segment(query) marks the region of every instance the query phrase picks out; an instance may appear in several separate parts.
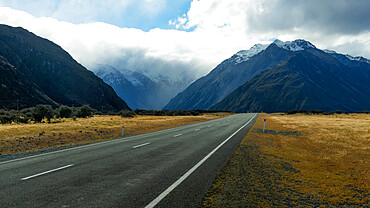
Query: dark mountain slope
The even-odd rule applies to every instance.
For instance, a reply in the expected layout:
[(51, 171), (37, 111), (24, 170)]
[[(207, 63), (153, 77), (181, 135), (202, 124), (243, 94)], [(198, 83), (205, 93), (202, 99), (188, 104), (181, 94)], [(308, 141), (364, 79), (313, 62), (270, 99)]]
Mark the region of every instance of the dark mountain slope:
[[(243, 84), (269, 67), (277, 64), (293, 53), (293, 51), (282, 49), (275, 44), (271, 44), (264, 50), (263, 50), (257, 54), (251, 57), (249, 57), (247, 61), (240, 61), (240, 56), (243, 60), (243, 56), (238, 53), (231, 57), (231, 58), (224, 61), (214, 69), (207, 75), (197, 80), (186, 89), (171, 100), (163, 109), (174, 110), (180, 109), (184, 110), (197, 109), (207, 109), (223, 99), (239, 86)], [(253, 47), (259, 46), (257, 44)]]
[(13, 67), (10, 63), (1, 56), (0, 57), (0, 108), (13, 109), (28, 107), (23, 104), (26, 103), (36, 103), (43, 104), (58, 105), (45, 94), (39, 87), (32, 82), (28, 80), (26, 76), (21, 72)]
[(212, 107), (211, 109), (228, 110), (235, 112), (245, 112), (248, 110), (257, 112), (261, 111), (268, 112), (285, 112), (293, 109), (302, 110), (318, 109), (328, 111), (342, 110), (343, 111), (361, 111), (370, 109), (369, 72), (369, 67), (352, 68), (333, 57), (319, 50), (305, 50), (292, 55), (281, 63), (268, 69), (245, 84), (241, 86), (223, 100)]
[[(87, 104), (94, 108), (99, 108), (103, 107), (108, 110), (114, 110), (129, 109), (126, 103), (120, 98), (116, 94), (113, 89), (96, 76), (74, 60), (69, 54), (60, 47), (52, 42), (37, 36), (21, 28), (15, 28), (4, 25), (0, 25), (0, 55), (7, 59), (9, 63), (26, 76), (28, 80), (32, 82), (36, 85), (44, 92), (46, 96), (50, 98), (57, 103), (61, 104), (77, 106)], [(28, 102), (24, 104), (27, 106), (32, 106), (39, 103)]]

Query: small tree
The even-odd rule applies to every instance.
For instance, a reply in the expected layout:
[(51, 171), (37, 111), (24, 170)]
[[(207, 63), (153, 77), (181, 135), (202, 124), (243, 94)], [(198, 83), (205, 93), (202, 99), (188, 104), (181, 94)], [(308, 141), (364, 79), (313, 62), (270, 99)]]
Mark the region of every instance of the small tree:
[(136, 113), (132, 111), (124, 110), (123, 110), (119, 112), (119, 115), (122, 117), (135, 117), (136, 115)]
[(91, 117), (93, 115), (94, 109), (90, 108), (88, 105), (84, 105), (84, 106), (78, 108), (77, 111), (76, 116), (80, 118), (84, 118)]
[(12, 119), (10, 115), (0, 115), (0, 122), (1, 124), (5, 124), (10, 123), (8, 124), (12, 123)]
[(37, 105), (34, 109), (33, 107), (32, 117), (33, 115), (33, 120), (36, 122), (41, 122), (44, 118), (48, 118), (47, 119), (50, 124), (51, 117), (52, 119), (54, 115), (54, 112), (51, 106), (49, 105)]
[(55, 110), (58, 112), (58, 117), (61, 118), (70, 118), (72, 117), (73, 109), (71, 107), (65, 106), (61, 106)]

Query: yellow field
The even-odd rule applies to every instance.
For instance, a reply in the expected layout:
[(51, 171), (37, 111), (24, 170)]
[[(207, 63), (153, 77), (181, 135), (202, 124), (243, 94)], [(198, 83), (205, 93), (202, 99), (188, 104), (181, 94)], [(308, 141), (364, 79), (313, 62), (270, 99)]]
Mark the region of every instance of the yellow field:
[(304, 137), (284, 136), (268, 136), (274, 138), (281, 147), (275, 154), (288, 159), (298, 161), (294, 165), (301, 173), (295, 177), (302, 177), (313, 185), (301, 186), (302, 191), (322, 196), (323, 199), (334, 204), (339, 204), (343, 202), (357, 203), (361, 204), (370, 202), (368, 197), (370, 190), (370, 116), (367, 114), (350, 114), (352, 115), (338, 114), (340, 115), (322, 116), (307, 116), (303, 115), (287, 116), (272, 115), (268, 116), (273, 128), (279, 130), (297, 131), (305, 135)]
[[(370, 206), (370, 114), (306, 115), (260, 114), (253, 128), (247, 135), (226, 168), (220, 174), (212, 188), (208, 193), (206, 199), (203, 203), (203, 207), (217, 207), (222, 206), (237, 207), (250, 206), (254, 207), (297, 206), (305, 207), (318, 206)], [(266, 130), (273, 130), (262, 134), (263, 119), (266, 115), (267, 119)], [(254, 159), (254, 163), (247, 160)]]
[(77, 119), (74, 121), (71, 119), (66, 119), (54, 120), (55, 123), (19, 124), (12, 124), (0, 125), (0, 154), (21, 153), (52, 147), (82, 143), (88, 143), (111, 139), (116, 136), (120, 136), (122, 129), (122, 123), (125, 127), (125, 136), (129, 136), (147, 133), (205, 121), (209, 120), (231, 115), (224, 113), (215, 113), (213, 114), (207, 114), (200, 116), (137, 116), (134, 118), (123, 118), (119, 116), (96, 116), (85, 119)]

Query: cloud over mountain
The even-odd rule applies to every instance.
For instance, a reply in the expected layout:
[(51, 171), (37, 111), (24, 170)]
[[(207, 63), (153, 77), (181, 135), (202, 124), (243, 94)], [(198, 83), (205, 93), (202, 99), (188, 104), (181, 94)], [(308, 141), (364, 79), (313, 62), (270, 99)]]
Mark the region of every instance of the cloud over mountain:
[[(248, 1), (242, 0), (225, 1), (221, 0), (193, 0), (187, 13), (179, 15), (177, 19), (168, 20), (172, 29), (152, 29), (148, 31), (133, 28), (121, 27), (105, 23), (104, 14), (109, 11), (118, 17), (129, 8), (144, 12), (144, 7), (150, 7), (154, 1), (144, 0), (135, 3), (128, 1), (114, 1), (102, 4), (95, 1), (88, 6), (79, 8), (81, 17), (74, 17), (70, 21), (67, 9), (81, 1), (68, 0), (59, 5), (50, 3), (40, 8), (38, 15), (34, 15), (7, 7), (0, 7), (0, 23), (23, 27), (62, 46), (66, 50), (77, 60), (89, 69), (96, 64), (109, 64), (118, 69), (125, 67), (131, 70), (146, 71), (155, 77), (159, 74), (165, 74), (174, 78), (186, 76), (190, 81), (206, 74), (220, 62), (240, 50), (246, 49), (257, 43), (271, 43), (274, 39), (289, 40), (302, 38), (314, 42), (317, 47), (333, 49), (341, 53), (346, 53), (356, 56), (370, 57), (370, 30), (369, 13), (365, 10), (370, 7), (370, 1), (357, 1), (339, 0), (334, 2), (314, 0), (310, 1), (294, 1), (282, 0), (272, 1), (252, 0)], [(20, 4), (25, 1), (16, 0), (10, 2), (0, 0), (0, 5), (18, 8), (15, 4)], [(164, 8), (156, 8), (152, 7), (156, 13), (165, 12)], [(39, 0), (34, 3), (27, 3), (27, 7), (40, 5)], [(55, 13), (42, 12), (44, 7), (50, 8)], [(162, 5), (168, 4), (165, 0)]]

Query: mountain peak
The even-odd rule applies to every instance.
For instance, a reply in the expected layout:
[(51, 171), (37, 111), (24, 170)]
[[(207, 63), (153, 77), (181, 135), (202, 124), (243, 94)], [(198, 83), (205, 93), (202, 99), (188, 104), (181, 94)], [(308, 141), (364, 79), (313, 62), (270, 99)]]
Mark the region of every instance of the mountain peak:
[(308, 41), (302, 39), (298, 39), (293, 41), (288, 41), (284, 42), (278, 39), (277, 39), (272, 43), (274, 44), (281, 48), (291, 51), (299, 51), (312, 48), (316, 48), (315, 46)]
[(262, 44), (256, 44), (248, 50), (242, 50), (236, 53), (234, 59), (233, 59), (235, 64), (239, 64), (239, 63), (247, 61), (250, 58), (255, 55), (256, 55), (267, 48), (268, 47), (267, 43), (266, 45)]

